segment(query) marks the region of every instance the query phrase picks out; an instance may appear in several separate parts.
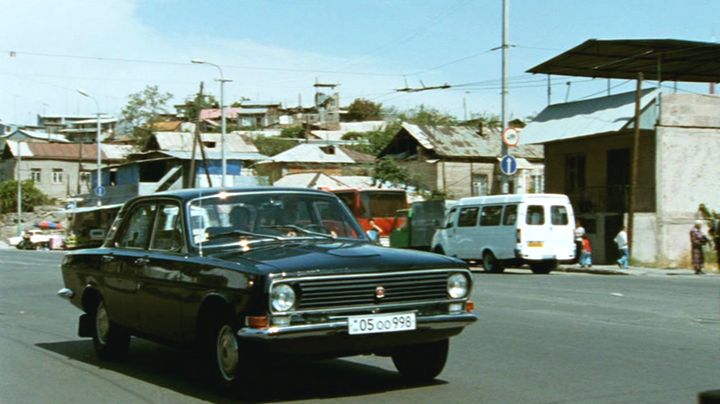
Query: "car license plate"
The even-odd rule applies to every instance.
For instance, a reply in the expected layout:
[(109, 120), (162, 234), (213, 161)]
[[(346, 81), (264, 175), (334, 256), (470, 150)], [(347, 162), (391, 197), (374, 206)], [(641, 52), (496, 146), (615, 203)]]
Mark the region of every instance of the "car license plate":
[(352, 316), (348, 317), (348, 331), (350, 335), (361, 334), (382, 333), (404, 331), (416, 329), (415, 313), (393, 313), (389, 314), (380, 314), (370, 315)]
[(528, 243), (528, 247), (543, 247), (544, 243), (541, 241), (529, 241)]

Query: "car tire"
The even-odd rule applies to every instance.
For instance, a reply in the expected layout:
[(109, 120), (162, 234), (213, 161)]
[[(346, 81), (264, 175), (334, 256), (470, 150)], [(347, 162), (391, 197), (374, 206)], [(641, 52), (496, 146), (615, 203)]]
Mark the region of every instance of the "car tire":
[(93, 324), (93, 344), (96, 355), (100, 360), (115, 361), (123, 359), (126, 355), (129, 349), (130, 335), (126, 330), (112, 321), (111, 320), (102, 299), (98, 299), (97, 303), (90, 314), (91, 318), (91, 324)]
[(221, 316), (214, 316), (204, 321), (204, 328), (202, 332), (201, 343), (202, 355), (212, 383), (221, 388), (228, 388), (233, 386), (239, 378), (241, 363), (242, 350), (236, 336), (237, 331), (230, 320)]
[(398, 348), (392, 353), (392, 359), (396, 368), (404, 379), (414, 383), (431, 381), (437, 377), (442, 371), (446, 363), (449, 349), (449, 339), (422, 344), (405, 346)]
[(484, 251), (483, 256), (482, 263), (484, 271), (490, 273), (501, 273), (505, 270), (500, 263), (491, 251)]
[(445, 255), (443, 248), (440, 246), (436, 246), (433, 250), (434, 253), (441, 255)]

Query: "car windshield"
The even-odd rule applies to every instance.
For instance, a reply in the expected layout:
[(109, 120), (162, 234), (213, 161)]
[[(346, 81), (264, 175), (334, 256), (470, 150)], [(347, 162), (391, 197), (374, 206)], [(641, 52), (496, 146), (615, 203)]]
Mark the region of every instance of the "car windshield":
[(364, 239), (363, 234), (355, 221), (336, 198), (319, 194), (266, 192), (222, 193), (191, 200), (187, 206), (193, 244), (211, 247), (243, 242), (280, 241), (291, 239)]

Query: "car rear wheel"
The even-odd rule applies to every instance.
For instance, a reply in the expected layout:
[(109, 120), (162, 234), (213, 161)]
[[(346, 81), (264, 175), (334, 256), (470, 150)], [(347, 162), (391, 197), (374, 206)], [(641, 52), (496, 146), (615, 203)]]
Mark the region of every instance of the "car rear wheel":
[(483, 268), (485, 272), (494, 273), (502, 273), (504, 269), (500, 263), (496, 258), (493, 253), (489, 251), (485, 251), (483, 254)]
[(96, 355), (99, 359), (112, 361), (123, 359), (129, 350), (130, 335), (126, 330), (113, 322), (110, 318), (102, 299), (98, 299), (98, 301), (92, 312), (90, 313), (93, 326), (93, 343)]
[(429, 382), (438, 376), (445, 366), (448, 354), (449, 346), (449, 339), (445, 339), (435, 342), (406, 346), (398, 348), (393, 352), (392, 357), (393, 362), (402, 377), (412, 382)]

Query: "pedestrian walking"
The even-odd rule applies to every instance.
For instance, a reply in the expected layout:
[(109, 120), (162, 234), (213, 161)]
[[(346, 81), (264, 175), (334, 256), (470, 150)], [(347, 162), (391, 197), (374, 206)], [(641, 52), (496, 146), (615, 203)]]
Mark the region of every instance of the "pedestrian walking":
[(583, 268), (587, 267), (588, 268), (592, 267), (592, 250), (590, 241), (588, 235), (584, 233), (582, 240), (582, 251), (580, 261), (580, 267)]
[(629, 265), (629, 253), (628, 238), (625, 225), (623, 225), (620, 230), (615, 237), (613, 241), (617, 244), (618, 252), (620, 256), (618, 260), (616, 261), (619, 267), (623, 269), (628, 269)]
[(575, 261), (579, 263), (581, 256), (583, 248), (583, 237), (586, 233), (586, 231), (579, 220), (576, 222), (576, 226), (574, 230), (574, 239), (576, 248), (575, 249)]
[(702, 233), (702, 220), (697, 220), (690, 232), (690, 237), (692, 256), (692, 263), (695, 274), (704, 274), (704, 254), (703, 247), (710, 241), (709, 238)]
[(715, 249), (718, 266), (718, 270), (720, 271), (720, 219), (713, 219), (712, 226), (710, 231), (710, 235), (712, 238), (713, 244)]

